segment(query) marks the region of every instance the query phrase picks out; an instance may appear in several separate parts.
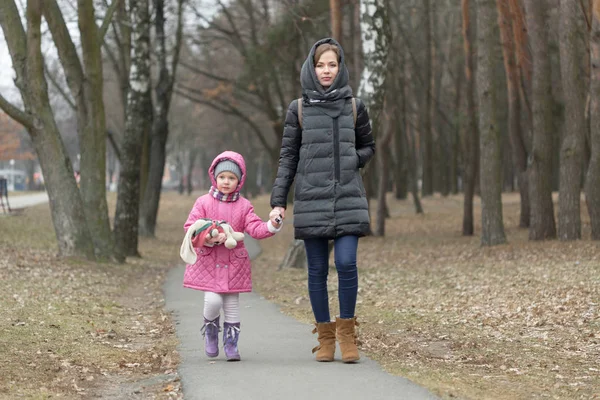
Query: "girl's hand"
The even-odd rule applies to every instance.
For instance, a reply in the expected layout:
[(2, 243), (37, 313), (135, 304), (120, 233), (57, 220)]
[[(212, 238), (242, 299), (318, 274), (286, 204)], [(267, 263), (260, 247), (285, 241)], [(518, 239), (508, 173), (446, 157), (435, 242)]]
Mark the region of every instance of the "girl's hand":
[(285, 217), (285, 208), (281, 207), (274, 207), (269, 215), (270, 220), (272, 215), (275, 215), (281, 220), (277, 223), (281, 223)]
[(269, 220), (270, 220), (272, 225), (277, 229), (279, 229), (282, 223), (283, 219), (283, 216), (276, 207), (270, 212), (269, 216)]
[(217, 245), (223, 244), (226, 240), (227, 238), (225, 234), (226, 233), (220, 233), (216, 236), (206, 240), (206, 242), (210, 244)]

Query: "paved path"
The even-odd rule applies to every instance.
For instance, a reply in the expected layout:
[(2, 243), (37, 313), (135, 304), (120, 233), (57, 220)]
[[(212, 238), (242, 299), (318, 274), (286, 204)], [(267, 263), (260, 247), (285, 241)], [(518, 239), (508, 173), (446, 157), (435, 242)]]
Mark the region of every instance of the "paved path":
[[(216, 399), (259, 400), (354, 399), (408, 400), (437, 399), (431, 393), (407, 380), (384, 372), (377, 363), (361, 355), (361, 361), (356, 364), (343, 364), (340, 359), (339, 347), (336, 351), (336, 361), (329, 363), (317, 363), (310, 351), (316, 344), (316, 335), (311, 334), (312, 326), (302, 323), (281, 313), (278, 308), (255, 293), (241, 294), (241, 318), (240, 351), (243, 361), (236, 363), (226, 363), (222, 349), (218, 359), (206, 358), (201, 333), (203, 301), (202, 292), (182, 288), (184, 266), (171, 270), (165, 286), (167, 308), (174, 313), (182, 363), (179, 368), (185, 400)], [(245, 241), (252, 258), (256, 257), (260, 251), (257, 242), (250, 238)]]
[(28, 207), (48, 202), (48, 196), (46, 192), (39, 192), (32, 194), (20, 194), (16, 196), (12, 196), (9, 192), (8, 198), (11, 209), (16, 209)]

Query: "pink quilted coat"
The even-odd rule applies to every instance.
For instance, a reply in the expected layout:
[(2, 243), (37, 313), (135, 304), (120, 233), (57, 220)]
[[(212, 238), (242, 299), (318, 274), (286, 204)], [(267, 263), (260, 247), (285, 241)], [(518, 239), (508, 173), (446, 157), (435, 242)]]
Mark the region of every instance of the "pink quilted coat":
[[(220, 293), (250, 292), (252, 288), (251, 265), (247, 250), (242, 240), (236, 247), (230, 250), (223, 245), (196, 248), (197, 259), (196, 263), (187, 265), (184, 277), (183, 287)], [(233, 202), (222, 202), (209, 194), (205, 194), (197, 199), (184, 225), (185, 232), (198, 218), (207, 218), (227, 221), (235, 231), (243, 232), (256, 239), (263, 239), (273, 235), (264, 221), (256, 214), (249, 200), (240, 196), (238, 200)], [(241, 190), (246, 178), (246, 168), (244, 160), (240, 154), (230, 151), (225, 151), (216, 157), (213, 161), (208, 172), (213, 186), (217, 186), (213, 173), (216, 164), (222, 160), (227, 159), (234, 161), (239, 165), (242, 171), (242, 176), (237, 190)]]

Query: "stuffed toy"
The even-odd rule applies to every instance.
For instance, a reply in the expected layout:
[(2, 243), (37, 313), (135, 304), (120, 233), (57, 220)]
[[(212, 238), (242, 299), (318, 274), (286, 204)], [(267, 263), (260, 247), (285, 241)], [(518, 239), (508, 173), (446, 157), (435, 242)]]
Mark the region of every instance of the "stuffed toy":
[(218, 224), (223, 230), (227, 238), (225, 242), (225, 248), (232, 249), (236, 247), (239, 241), (241, 241), (245, 238), (243, 233), (234, 231), (232, 227), (225, 221), (220, 221)]
[(203, 247), (208, 239), (216, 237), (221, 233), (225, 234), (226, 239), (224, 243), (226, 248), (231, 249), (235, 248), (237, 246), (238, 242), (244, 239), (244, 233), (234, 231), (232, 227), (225, 221), (217, 221), (209, 219), (198, 219), (195, 224), (199, 224), (195, 229), (192, 240), (195, 247)]

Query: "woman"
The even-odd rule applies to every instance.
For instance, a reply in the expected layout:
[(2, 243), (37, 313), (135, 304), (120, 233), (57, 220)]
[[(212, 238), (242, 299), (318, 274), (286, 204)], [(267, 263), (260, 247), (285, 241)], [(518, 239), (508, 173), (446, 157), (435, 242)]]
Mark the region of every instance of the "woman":
[[(370, 230), (368, 203), (359, 170), (374, 156), (375, 147), (367, 111), (363, 103), (356, 98), (356, 111), (353, 110), (352, 90), (348, 84), (348, 75), (341, 46), (334, 39), (326, 38), (315, 43), (301, 69), (301, 83), (303, 88), (301, 121), (299, 121), (298, 100), (293, 101), (288, 108), (280, 153), (279, 165), (271, 196), (271, 205), (284, 219), (288, 193), (295, 178), (294, 219), (295, 238), (304, 240), (308, 264), (308, 285), (310, 301), (315, 318), (319, 344), (314, 350), (317, 361), (333, 361), (337, 336), (344, 363), (359, 361), (355, 330), (356, 321), (355, 310), (358, 287), (357, 258), (358, 238), (367, 234)], [(330, 319), (327, 286), (329, 251), (328, 240), (334, 240), (335, 265), (338, 272), (340, 315), (333, 323)]]

